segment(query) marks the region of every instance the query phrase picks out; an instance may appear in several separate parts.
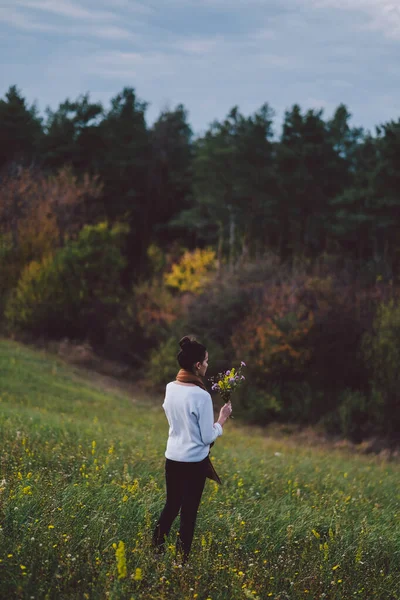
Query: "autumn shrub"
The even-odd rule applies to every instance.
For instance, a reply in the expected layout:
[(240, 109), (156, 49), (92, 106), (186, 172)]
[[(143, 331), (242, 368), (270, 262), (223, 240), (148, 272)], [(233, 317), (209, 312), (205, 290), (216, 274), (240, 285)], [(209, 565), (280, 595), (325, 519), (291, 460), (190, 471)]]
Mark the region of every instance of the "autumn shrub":
[(50, 255), (54, 254), (64, 243), (68, 236), (76, 236), (81, 226), (82, 206), (89, 197), (94, 198), (100, 195), (102, 187), (97, 178), (92, 178), (86, 174), (81, 178), (76, 177), (69, 168), (63, 168), (53, 175), (49, 176), (37, 169), (16, 167), (10, 175), (2, 173), (0, 191), (0, 318), (2, 318), (9, 294), (17, 285), (23, 270), (26, 268), (25, 279), (31, 276), (27, 274), (37, 270), (37, 264)]
[(172, 294), (159, 278), (156, 277), (151, 280), (138, 283), (133, 287), (133, 297), (135, 304), (137, 322), (143, 333), (143, 337), (152, 345), (156, 345), (159, 341), (164, 340), (168, 337), (171, 325), (178, 317), (181, 313), (182, 309), (180, 298)]
[(119, 246), (125, 230), (117, 225), (110, 229), (105, 222), (94, 226), (85, 226), (80, 233), (77, 240), (70, 242), (53, 254), (45, 257), (40, 261), (33, 261), (23, 270), (17, 286), (9, 298), (5, 311), (5, 316), (10, 328), (16, 328), (28, 330), (36, 334), (44, 334), (50, 336), (89, 337), (91, 342), (100, 343), (103, 339), (106, 326), (119, 302), (120, 274), (125, 265)]
[[(265, 282), (261, 295), (259, 289), (252, 299), (250, 311), (245, 319), (239, 323), (232, 336), (232, 344), (237, 357), (244, 356), (249, 365), (251, 379), (260, 390), (272, 385), (279, 385), (281, 404), (280, 416), (298, 421), (316, 421), (328, 414), (337, 412), (340, 394), (345, 388), (358, 389), (365, 394), (368, 378), (360, 347), (365, 328), (365, 320), (374, 301), (368, 294), (359, 294), (356, 288), (344, 284), (331, 276), (324, 278), (304, 275), (294, 276), (279, 283)], [(338, 412), (336, 426), (340, 428)]]
[(79, 212), (82, 205), (88, 197), (95, 198), (99, 197), (102, 187), (97, 177), (92, 178), (86, 174), (80, 179), (72, 173), (70, 168), (64, 167), (55, 174), (49, 176), (37, 170), (29, 168), (21, 168), (11, 176), (3, 176), (0, 191), (0, 233), (10, 236), (15, 256), (22, 267), (32, 261), (39, 261), (57, 248), (63, 245), (67, 236), (76, 235), (81, 227)]
[(250, 366), (253, 380), (260, 387), (269, 382), (278, 382), (284, 378), (289, 378), (293, 379), (295, 375), (301, 376), (310, 358), (310, 350), (302, 345), (302, 341), (309, 331), (314, 319), (313, 313), (303, 305), (296, 302), (296, 298), (292, 287), (286, 284), (278, 285), (265, 286), (262, 297), (257, 301), (253, 301), (249, 312), (243, 321), (238, 323), (232, 336), (231, 342), (237, 356), (244, 355)]

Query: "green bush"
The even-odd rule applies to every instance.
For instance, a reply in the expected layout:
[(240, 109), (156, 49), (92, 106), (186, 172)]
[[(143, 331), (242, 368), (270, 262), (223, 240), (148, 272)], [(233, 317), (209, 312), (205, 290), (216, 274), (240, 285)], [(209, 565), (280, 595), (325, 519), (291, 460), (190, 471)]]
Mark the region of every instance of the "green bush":
[(72, 241), (52, 255), (43, 258), (41, 262), (31, 262), (23, 271), (16, 288), (10, 296), (5, 309), (5, 316), (10, 328), (28, 330), (35, 334), (44, 334), (49, 336), (88, 337), (94, 344), (102, 341), (107, 323), (113, 315), (119, 303), (120, 285), (120, 274), (125, 265), (120, 249), (121, 238), (126, 231), (117, 226), (111, 229), (104, 222), (94, 226), (84, 226), (76, 241)]
[(179, 347), (177, 339), (172, 337), (161, 343), (161, 345), (151, 351), (146, 370), (146, 377), (154, 387), (160, 388), (164, 386), (169, 382), (174, 380), (179, 369), (177, 358)]
[(13, 248), (11, 236), (7, 235), (0, 235), (0, 320), (3, 319), (4, 312), (8, 297), (11, 291), (17, 284), (21, 271), (21, 262)]
[(5, 309), (5, 317), (8, 327), (12, 330), (20, 329), (29, 330), (36, 334), (44, 333), (45, 329), (55, 325), (57, 317), (65, 304), (63, 296), (65, 292), (59, 283), (60, 275), (59, 269), (60, 265), (56, 257), (47, 256), (39, 262), (33, 261), (24, 268), (17, 285), (9, 297)]
[(258, 425), (265, 425), (278, 419), (282, 410), (282, 401), (280, 397), (280, 391), (278, 386), (273, 386), (269, 389), (261, 389), (251, 385), (246, 385), (239, 388), (232, 398), (232, 404), (236, 415), (245, 420)]
[(340, 394), (338, 412), (339, 417), (340, 433), (346, 437), (356, 442), (360, 442), (368, 432), (368, 423), (369, 419), (367, 401), (366, 396), (361, 392), (357, 390), (346, 389)]
[(371, 332), (365, 334), (362, 345), (365, 359), (371, 376), (371, 398), (370, 402), (371, 412), (374, 416), (382, 433), (390, 435), (398, 433), (400, 425), (400, 312), (400, 304), (391, 299), (389, 302), (381, 304), (376, 315)]

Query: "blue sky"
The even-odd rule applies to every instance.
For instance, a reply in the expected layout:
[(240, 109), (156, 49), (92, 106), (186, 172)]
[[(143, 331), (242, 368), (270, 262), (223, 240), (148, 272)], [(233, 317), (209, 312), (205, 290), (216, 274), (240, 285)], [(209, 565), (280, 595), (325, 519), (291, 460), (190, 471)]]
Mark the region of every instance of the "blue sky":
[(88, 91), (92, 100), (100, 100), (108, 108), (110, 99), (127, 86), (134, 87), (139, 98), (149, 103), (146, 120), (153, 122), (162, 109), (183, 103), (189, 112), (189, 120), (196, 134), (205, 130), (211, 121), (223, 118), (232, 106), (237, 105), (244, 114), (251, 114), (267, 101), (275, 111), (278, 129), (285, 110), (298, 102), (302, 108), (322, 108), (329, 117), (339, 103), (345, 102), (353, 116), (353, 124), (373, 131), (375, 126), (388, 120), (400, 118), (400, 0), (146, 0), (5, 0), (0, 0), (0, 97), (13, 83), (18, 86), (31, 105), (35, 100), (41, 113), (47, 105), (54, 109), (67, 98), (74, 99)]

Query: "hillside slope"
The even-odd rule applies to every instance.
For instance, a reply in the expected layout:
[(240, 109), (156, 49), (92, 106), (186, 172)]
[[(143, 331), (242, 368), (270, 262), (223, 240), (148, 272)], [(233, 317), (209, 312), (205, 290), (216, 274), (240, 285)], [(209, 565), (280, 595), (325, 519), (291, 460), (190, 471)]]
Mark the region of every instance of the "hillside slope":
[(5, 340), (0, 341), (0, 598), (186, 598), (210, 599), (269, 598), (381, 598), (386, 600), (400, 598), (400, 518), (399, 465), (378, 459), (285, 444), (231, 421), (212, 450), (214, 463), (223, 481), (222, 487), (207, 481), (199, 514), (190, 566), (187, 570), (173, 564), (173, 543), (176, 527), (171, 534), (171, 547), (162, 561), (153, 556), (149, 543), (152, 529), (164, 502), (164, 452), (168, 427), (159, 401), (108, 390), (81, 371), (64, 364), (57, 358)]

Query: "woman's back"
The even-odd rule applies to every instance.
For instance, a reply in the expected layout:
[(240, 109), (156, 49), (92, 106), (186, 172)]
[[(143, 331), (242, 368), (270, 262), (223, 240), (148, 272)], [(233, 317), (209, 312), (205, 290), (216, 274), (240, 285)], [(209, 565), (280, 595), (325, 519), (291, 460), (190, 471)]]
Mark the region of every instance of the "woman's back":
[(196, 385), (182, 384), (175, 382), (170, 382), (166, 387), (166, 392), (163, 407), (170, 427), (165, 457), (171, 460), (186, 462), (199, 462), (208, 456), (210, 444), (222, 433), (222, 427), (217, 423), (213, 424), (214, 415), (212, 402), (210, 394)]

